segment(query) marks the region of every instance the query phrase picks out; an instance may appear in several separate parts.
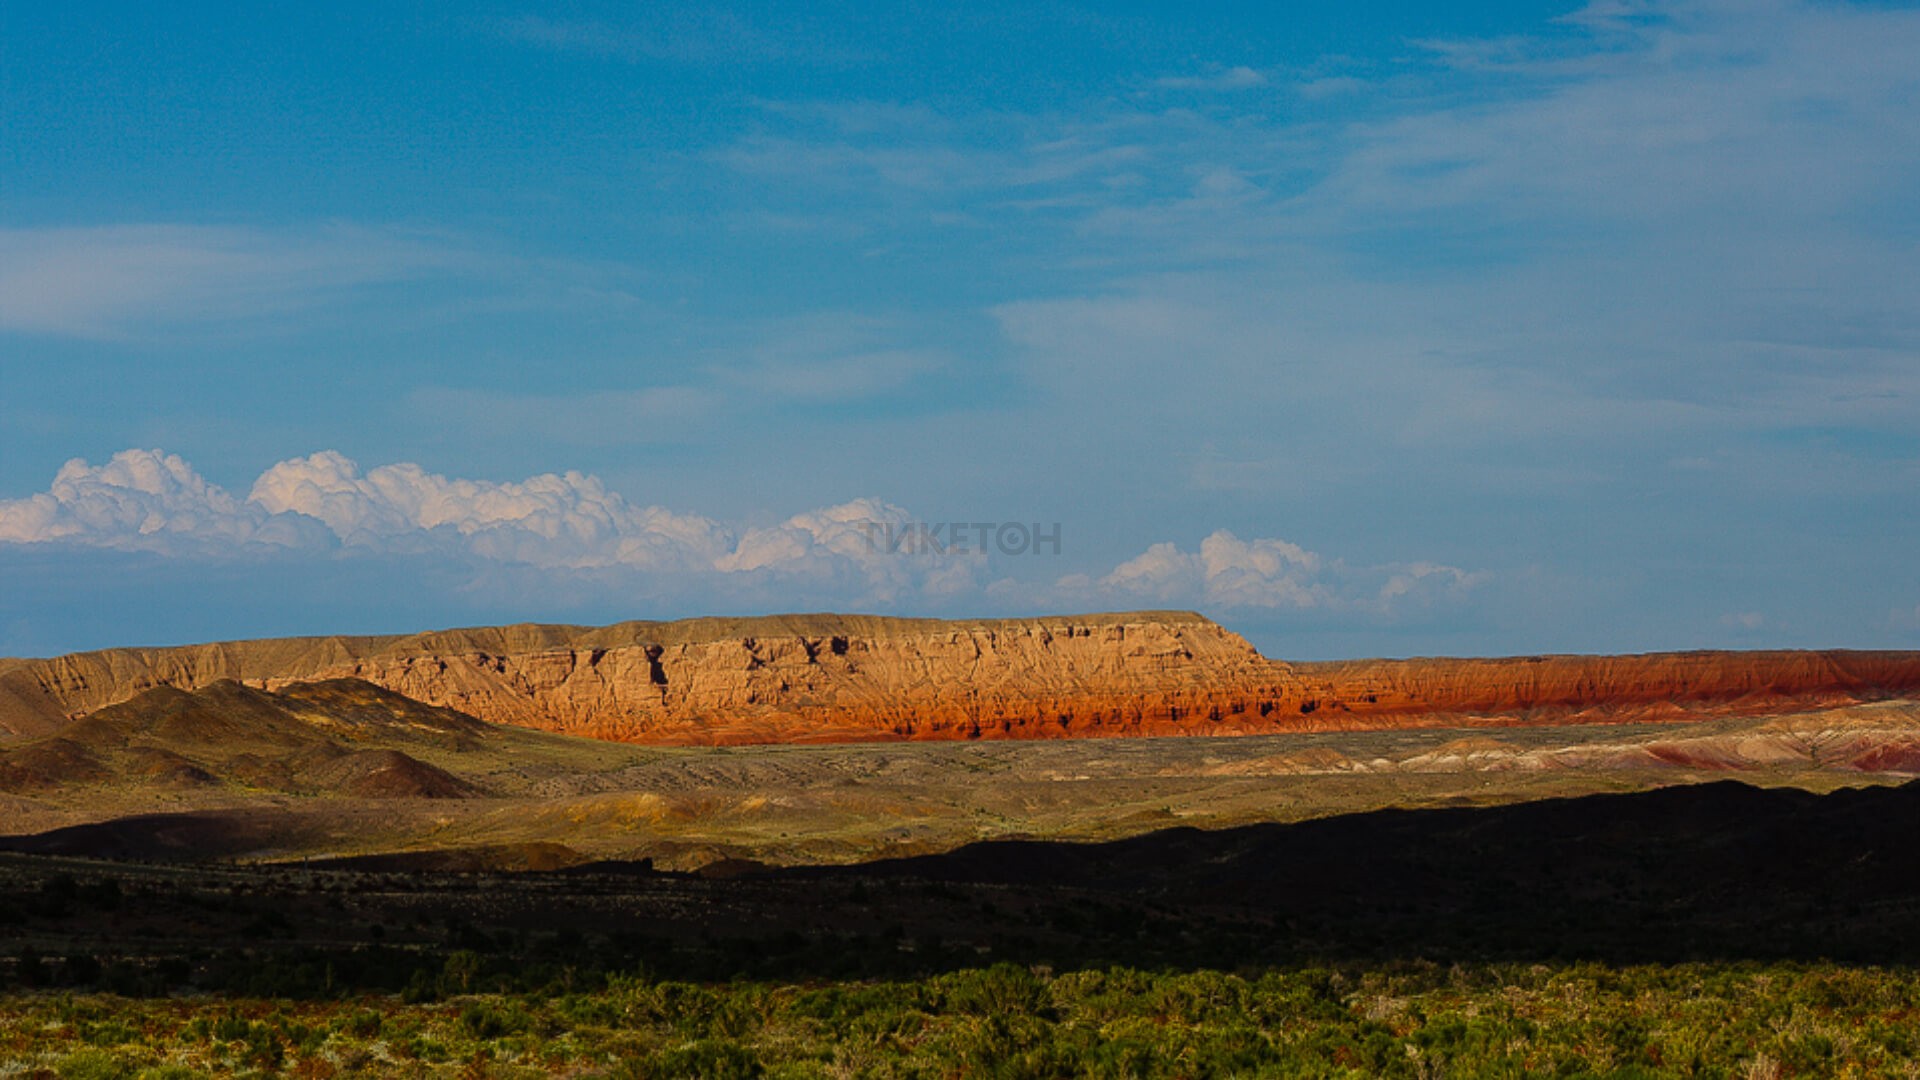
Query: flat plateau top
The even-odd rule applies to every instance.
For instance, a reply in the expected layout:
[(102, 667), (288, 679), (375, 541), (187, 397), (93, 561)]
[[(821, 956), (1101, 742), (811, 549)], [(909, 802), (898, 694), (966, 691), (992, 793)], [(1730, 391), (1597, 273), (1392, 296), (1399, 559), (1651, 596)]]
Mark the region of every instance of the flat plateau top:
[[(202, 644), (108, 648), (73, 655), (211, 649), (248, 653), (303, 652), (331, 644), (352, 655), (405, 653), (524, 652), (563, 648), (610, 648), (642, 644), (678, 645), (750, 638), (853, 636), (872, 640), (926, 635), (947, 630), (1004, 630), (1034, 627), (1100, 627), (1131, 624), (1214, 626), (1212, 621), (1193, 611), (1146, 610), (996, 619), (909, 618), (863, 614), (810, 613), (755, 616), (713, 616), (671, 620), (633, 620), (602, 626), (526, 623), (501, 626), (460, 628), (393, 635), (323, 635), (235, 640)], [(37, 661), (0, 657), (0, 672)]]

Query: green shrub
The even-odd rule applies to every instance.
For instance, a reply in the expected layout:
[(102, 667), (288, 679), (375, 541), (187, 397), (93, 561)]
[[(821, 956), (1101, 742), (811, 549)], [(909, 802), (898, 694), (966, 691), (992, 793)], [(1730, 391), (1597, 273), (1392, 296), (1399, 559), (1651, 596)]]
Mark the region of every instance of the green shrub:
[(525, 1010), (514, 1004), (485, 1001), (469, 1003), (462, 1011), (460, 1018), (461, 1025), (468, 1034), (476, 1039), (491, 1040), (527, 1031), (532, 1025), (532, 1020)]
[(702, 1080), (751, 1080), (762, 1075), (765, 1070), (760, 1060), (751, 1050), (731, 1040), (717, 1039), (703, 1039), (662, 1052), (653, 1063), (654, 1069), (638, 1075), (698, 1078)]
[(54, 1074), (62, 1080), (119, 1080), (134, 1076), (134, 1067), (115, 1054), (100, 1050), (83, 1050), (61, 1058), (54, 1067)]
[(1049, 1017), (1054, 1016), (1054, 1003), (1049, 986), (1027, 969), (1008, 963), (1000, 963), (986, 969), (960, 972), (942, 979), (943, 1003), (946, 1010), (974, 1016), (997, 1016), (1022, 1015)]

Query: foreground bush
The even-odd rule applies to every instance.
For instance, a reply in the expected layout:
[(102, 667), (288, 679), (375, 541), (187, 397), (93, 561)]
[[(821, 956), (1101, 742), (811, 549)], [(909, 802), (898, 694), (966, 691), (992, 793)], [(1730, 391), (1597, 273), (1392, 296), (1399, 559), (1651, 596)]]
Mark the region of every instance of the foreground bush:
[(102, 994), (21, 993), (0, 999), (0, 1076), (167, 1078), (200, 1076), (1015, 1077), (1581, 1077), (1920, 1076), (1920, 976), (1910, 971), (1825, 965), (1469, 966), (1162, 973), (1120, 968), (1058, 974), (1002, 965), (903, 982), (697, 984), (622, 978), (585, 993), (477, 994), (410, 1003), (401, 995), (318, 1002), (239, 998), (126, 998)]

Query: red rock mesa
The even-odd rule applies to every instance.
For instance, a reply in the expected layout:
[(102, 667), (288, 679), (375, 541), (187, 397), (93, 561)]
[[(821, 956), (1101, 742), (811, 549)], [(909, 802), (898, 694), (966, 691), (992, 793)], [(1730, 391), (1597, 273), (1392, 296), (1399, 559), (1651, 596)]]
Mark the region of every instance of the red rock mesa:
[(452, 707), (493, 722), (638, 743), (699, 744), (1247, 733), (1437, 725), (1679, 720), (1791, 711), (1920, 693), (1920, 652), (1727, 652), (1290, 663), (1266, 659), (1243, 639), (1195, 613), (1136, 612), (1010, 620), (949, 621), (849, 615), (804, 615), (625, 623), (604, 627), (522, 625), (397, 636), (275, 639), (167, 648), (114, 649), (41, 660), (0, 660), (0, 740), (50, 733), (79, 716), (160, 685), (192, 689), (226, 678), (273, 690), (296, 681), (357, 677), (426, 703)]

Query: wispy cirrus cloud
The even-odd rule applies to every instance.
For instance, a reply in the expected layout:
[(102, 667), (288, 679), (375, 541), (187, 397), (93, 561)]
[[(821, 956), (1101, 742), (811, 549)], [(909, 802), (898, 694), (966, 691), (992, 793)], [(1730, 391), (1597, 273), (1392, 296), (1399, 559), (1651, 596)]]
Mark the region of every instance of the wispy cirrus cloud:
[(695, 65), (749, 62), (805, 62), (813, 64), (843, 63), (858, 56), (841, 43), (828, 39), (816, 27), (790, 22), (778, 25), (712, 5), (635, 7), (621, 20), (554, 18), (534, 13), (496, 19), (483, 24), (490, 32), (507, 40), (543, 49), (603, 57), (629, 62), (656, 61)]
[(88, 338), (119, 338), (150, 329), (265, 320), (339, 301), (368, 289), (442, 276), (474, 273), (484, 262), (478, 255), (445, 237), (402, 230), (345, 225), (281, 228), (229, 226), (136, 224), (112, 226), (0, 229), (0, 331)]
[(1163, 76), (1153, 81), (1156, 87), (1169, 90), (1218, 91), (1244, 90), (1265, 85), (1268, 80), (1264, 74), (1249, 66), (1238, 65), (1218, 68), (1194, 75)]
[(669, 380), (656, 385), (515, 390), (486, 386), (423, 386), (408, 393), (406, 403), (420, 425), (449, 432), (479, 429), (515, 432), (520, 437), (573, 446), (610, 447), (692, 442), (719, 425), (747, 422), (744, 418), (925, 398), (955, 380), (956, 362), (948, 350), (923, 343), (896, 319), (845, 312), (828, 312), (801, 318), (768, 320), (731, 328), (680, 362), (667, 365), (641, 353), (633, 365), (637, 376)]
[(481, 387), (422, 387), (409, 393), (406, 402), (419, 425), (446, 431), (479, 430), (513, 431), (518, 437), (574, 446), (632, 446), (685, 441), (725, 412), (729, 404), (722, 393), (710, 386), (685, 384), (627, 389), (517, 393)]
[[(1178, 431), (1223, 420), (1244, 429), (1312, 397), (1318, 421), (1384, 440), (1523, 443), (1551, 432), (1583, 432), (1582, 456), (1622, 431), (1658, 429), (1677, 459), (1699, 433), (1823, 424), (1897, 425), (1919, 418), (1920, 307), (1904, 284), (1920, 276), (1910, 192), (1920, 179), (1920, 78), (1909, 58), (1920, 50), (1920, 13), (1897, 8), (1776, 2), (1763, 10), (1688, 0), (1667, 4), (1595, 4), (1543, 35), (1425, 45), (1425, 75), (1347, 122), (1289, 122), (1283, 112), (1117, 108), (1051, 116), (944, 115), (936, 125), (881, 113), (856, 126), (818, 124), (812, 111), (787, 130), (756, 133), (721, 160), (746, 173), (864, 193), (842, 212), (904, 219), (903, 203), (927, 216), (1049, 240), (1036, 260), (1054, 275), (994, 309), (1016, 352), (1042, 386), (1095, 374), (1142, 390), (1123, 397)], [(1183, 388), (1147, 389), (1171, 363), (1183, 371)]]
[[(1910, 433), (1920, 426), (1920, 216), (1909, 193), (1920, 187), (1920, 11), (1896, 4), (1595, 3), (1564, 20), (1492, 39), (1410, 42), (1403, 56), (1266, 71), (1273, 92), (1113, 95), (1081, 108), (1011, 115), (943, 106), (934, 122), (880, 109), (838, 125), (825, 105), (768, 119), (716, 159), (773, 200), (807, 193), (813, 215), (838, 214), (859, 237), (917, 228), (1002, 269), (1000, 295), (989, 304), (1015, 377), (1043, 406), (1061, 469), (1097, 486), (1113, 431), (1127, 433), (1132, 483), (1101, 487), (1102, 496), (1199, 506), (1226, 489), (1249, 520), (1315, 520), (1322, 549), (1362, 548), (1370, 532), (1436, 526), (1455, 537), (1444, 564), (1499, 566), (1504, 584), (1537, 564), (1620, 627), (1662, 610), (1684, 643), (1749, 633), (1786, 641), (1785, 625), (1727, 626), (1718, 617), (1766, 603), (1797, 572), (1845, 579), (1854, 615), (1822, 623), (1833, 636), (1882, 619), (1877, 581), (1903, 573), (1886, 556), (1915, 513), (1903, 492), (1920, 472)], [(1188, 541), (1137, 568), (1135, 591), (1206, 595), (1204, 560)], [(1503, 599), (1566, 642), (1565, 594)], [(1264, 580), (1275, 603), (1313, 600), (1319, 579), (1293, 569)], [(1803, 566), (1796, 551), (1858, 551), (1857, 568)], [(1118, 597), (1127, 579), (1087, 570), (1081, 595)], [(1649, 533), (1678, 529), (1695, 539), (1652, 560)], [(1824, 509), (1783, 521), (1795, 499)], [(1431, 589), (1451, 575), (1411, 576)]]
[(804, 405), (853, 402), (905, 392), (937, 376), (953, 365), (948, 350), (913, 338), (913, 328), (896, 319), (865, 315), (851, 311), (836, 311), (777, 321), (755, 328), (751, 339), (718, 350), (703, 373), (734, 397)]

